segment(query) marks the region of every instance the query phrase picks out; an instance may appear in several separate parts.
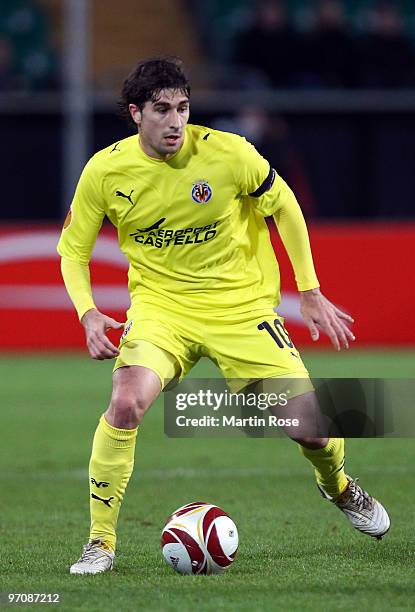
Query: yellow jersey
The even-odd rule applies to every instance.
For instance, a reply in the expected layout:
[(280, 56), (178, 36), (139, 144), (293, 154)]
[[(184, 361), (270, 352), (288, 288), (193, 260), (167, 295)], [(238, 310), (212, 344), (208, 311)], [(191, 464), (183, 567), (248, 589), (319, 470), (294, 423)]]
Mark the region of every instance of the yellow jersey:
[[(132, 300), (163, 304), (166, 300), (201, 309), (234, 307), (246, 310), (278, 305), (280, 297), (279, 270), (264, 217), (276, 214), (286, 200), (283, 196), (290, 189), (252, 145), (242, 137), (200, 126), (187, 124), (182, 148), (166, 161), (149, 157), (141, 148), (137, 134), (122, 140), (96, 153), (84, 167), (58, 246), (61, 257), (83, 264), (88, 264), (95, 241), (105, 215), (117, 229), (120, 248), (129, 261), (129, 289)], [(297, 281), (303, 290), (318, 286), (310, 253), (296, 270)]]

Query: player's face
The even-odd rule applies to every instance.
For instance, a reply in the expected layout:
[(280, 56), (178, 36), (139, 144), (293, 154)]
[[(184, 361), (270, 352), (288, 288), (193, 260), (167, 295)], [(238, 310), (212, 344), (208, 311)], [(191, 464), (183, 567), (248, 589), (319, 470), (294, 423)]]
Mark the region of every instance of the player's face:
[(132, 118), (137, 125), (140, 136), (140, 143), (145, 153), (158, 159), (167, 159), (179, 150), (183, 143), (185, 130), (189, 117), (189, 100), (183, 92), (171, 89), (166, 89), (161, 91), (156, 100), (146, 102), (142, 111), (135, 105), (130, 103), (129, 107)]

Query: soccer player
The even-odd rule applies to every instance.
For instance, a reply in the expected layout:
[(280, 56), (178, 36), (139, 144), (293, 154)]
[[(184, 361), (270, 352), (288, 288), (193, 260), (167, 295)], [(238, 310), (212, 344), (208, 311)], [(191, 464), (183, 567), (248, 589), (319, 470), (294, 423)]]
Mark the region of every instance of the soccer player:
[[(112, 396), (107, 411), (101, 416), (95, 433), (89, 467), (91, 527), (89, 539), (79, 560), (69, 569), (72, 574), (94, 574), (112, 569), (115, 553), (117, 520), (124, 493), (133, 469), (137, 429), (145, 413), (168, 383), (182, 379), (202, 355), (213, 359), (227, 379), (265, 380), (284, 376), (305, 378), (309, 375), (275, 310), (280, 296), (278, 267), (264, 217), (273, 216), (293, 266), (300, 297), (302, 315), (314, 341), (322, 330), (330, 337), (335, 349), (347, 348), (354, 337), (350, 329), (352, 318), (337, 308), (321, 293), (314, 268), (305, 221), (292, 190), (262, 156), (241, 136), (188, 124), (190, 87), (179, 59), (163, 58), (140, 62), (124, 82), (121, 108), (139, 132), (95, 154), (84, 167), (58, 246), (64, 281), (85, 331), (88, 350), (93, 359), (115, 359)], [(344, 473), (344, 440), (306, 434), (295, 437), (304, 456), (312, 463), (321, 493), (343, 511), (354, 527), (371, 536), (380, 537), (388, 531), (390, 520), (383, 506)], [(128, 286), (132, 302), (118, 349), (105, 334), (108, 329), (121, 329), (124, 325), (98, 311), (93, 300), (89, 272), (91, 252), (105, 215), (117, 227), (120, 247), (130, 262)], [(317, 408), (313, 390), (289, 400), (301, 414), (312, 414)], [(276, 342), (275, 325), (285, 335), (286, 343)]]

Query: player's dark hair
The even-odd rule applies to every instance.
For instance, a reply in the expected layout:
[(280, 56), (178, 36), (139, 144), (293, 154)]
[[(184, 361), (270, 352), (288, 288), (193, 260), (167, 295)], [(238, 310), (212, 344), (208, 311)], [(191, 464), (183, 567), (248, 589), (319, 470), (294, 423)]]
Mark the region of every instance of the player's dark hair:
[(163, 89), (173, 89), (181, 92), (188, 97), (190, 96), (190, 85), (183, 67), (183, 63), (179, 58), (167, 56), (154, 58), (139, 62), (125, 80), (122, 89), (118, 105), (121, 116), (127, 120), (130, 125), (135, 126), (129, 111), (128, 104), (135, 104), (142, 110), (147, 101), (156, 101), (160, 93)]

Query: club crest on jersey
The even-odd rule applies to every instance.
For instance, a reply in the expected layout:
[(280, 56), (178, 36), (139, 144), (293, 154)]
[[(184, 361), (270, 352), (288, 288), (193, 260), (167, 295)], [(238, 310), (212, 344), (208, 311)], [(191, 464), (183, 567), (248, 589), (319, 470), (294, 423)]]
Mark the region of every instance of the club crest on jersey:
[(212, 189), (207, 181), (202, 179), (195, 182), (193, 185), (191, 193), (192, 198), (196, 203), (201, 204), (206, 204), (211, 199), (212, 195)]

